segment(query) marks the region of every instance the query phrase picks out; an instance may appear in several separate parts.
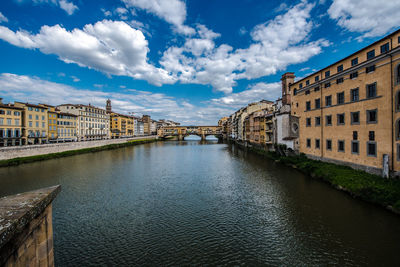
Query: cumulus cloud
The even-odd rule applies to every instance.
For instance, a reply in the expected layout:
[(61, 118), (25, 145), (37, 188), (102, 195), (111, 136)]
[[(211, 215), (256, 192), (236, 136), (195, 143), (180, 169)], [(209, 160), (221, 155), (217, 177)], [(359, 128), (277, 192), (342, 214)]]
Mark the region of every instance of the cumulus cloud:
[(252, 79), (274, 74), (292, 64), (301, 63), (322, 52), (322, 47), (328, 46), (329, 42), (323, 39), (306, 42), (314, 26), (310, 18), (310, 13), (314, 5), (303, 1), (283, 14), (278, 16), (272, 20), (256, 26), (251, 32), (253, 43), (247, 48), (234, 50), (231, 46), (224, 44), (216, 46), (214, 41), (219, 35), (209, 30), (203, 25), (197, 25), (197, 35), (187, 39), (183, 47), (170, 47), (164, 54), (160, 62), (163, 67), (183, 83), (211, 84), (216, 90), (230, 94), (238, 79)]
[[(51, 4), (59, 7), (65, 11), (68, 15), (72, 15), (73, 13), (79, 9), (73, 2), (69, 2), (68, 0), (29, 0), (27, 1), (31, 1), (35, 4)], [(21, 0), (20, 0), (17, 2), (25, 2)]]
[(249, 88), (243, 91), (238, 93), (234, 93), (220, 98), (215, 98), (210, 101), (213, 104), (219, 106), (232, 108), (236, 110), (242, 107), (247, 105), (249, 103), (256, 102), (264, 99), (265, 100), (275, 101), (280, 96), (281, 90), (281, 82), (269, 83), (260, 82), (249, 86)]
[(0, 11), (0, 23), (4, 22), (8, 22), (7, 16), (6, 18)]
[(400, 10), (400, 1), (396, 0), (379, 1), (363, 0), (351, 1), (353, 0), (334, 0), (328, 10), (329, 18), (336, 20), (339, 26), (353, 32), (359, 32), (363, 34), (363, 37), (371, 37), (380, 36), (387, 33), (400, 25), (400, 17), (396, 11)]
[(36, 77), (6, 73), (0, 74), (0, 94), (7, 101), (18, 101), (36, 103), (47, 103), (53, 105), (57, 105), (65, 103), (77, 103), (86, 104), (90, 103), (93, 105), (104, 108), (107, 99), (111, 98), (114, 111), (127, 114), (132, 112), (136, 115), (149, 114), (152, 118), (159, 119), (163, 118), (177, 121), (187, 125), (216, 125), (221, 114), (229, 114), (234, 110), (226, 108), (211, 106), (198, 106), (190, 103), (186, 100), (180, 100), (161, 93), (154, 93), (132, 89), (125, 89), (121, 91), (106, 91), (102, 90), (102, 85), (93, 85), (98, 88), (92, 90), (84, 89), (79, 89), (68, 85), (47, 81)]
[(167, 1), (163, 0), (122, 0), (128, 8), (136, 8), (144, 10), (157, 16), (164, 20), (173, 25), (175, 30), (180, 33), (188, 35), (195, 33), (194, 29), (188, 26), (184, 25), (186, 18), (186, 5), (184, 1), (178, 0), (171, 0)]
[(141, 31), (134, 29), (124, 22), (104, 20), (93, 25), (89, 24), (85, 25), (83, 29), (76, 29), (68, 31), (60, 25), (50, 26), (43, 26), (38, 34), (32, 34), (21, 30), (14, 32), (4, 26), (0, 26), (0, 38), (14, 45), (26, 48), (37, 49), (46, 54), (53, 54), (58, 55), (59, 59), (67, 63), (74, 63), (80, 66), (86, 67), (98, 70), (108, 74), (116, 75), (129, 76), (138, 79), (146, 80), (155, 85), (160, 85), (174, 82), (174, 80), (165, 70), (157, 68), (147, 62), (148, 42)]

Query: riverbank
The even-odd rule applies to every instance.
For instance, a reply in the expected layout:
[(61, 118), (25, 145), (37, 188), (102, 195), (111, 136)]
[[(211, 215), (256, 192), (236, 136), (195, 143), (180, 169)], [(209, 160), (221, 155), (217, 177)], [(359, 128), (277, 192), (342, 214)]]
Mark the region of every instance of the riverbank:
[(36, 155), (32, 156), (22, 157), (18, 157), (4, 160), (0, 160), (0, 167), (4, 167), (13, 166), (21, 164), (51, 159), (65, 157), (82, 154), (88, 153), (92, 153), (101, 151), (114, 149), (142, 144), (154, 142), (158, 141), (158, 139), (154, 137), (150, 138), (130, 140), (125, 142), (110, 144), (91, 147), (64, 151), (60, 152)]
[(304, 155), (294, 156), (282, 156), (276, 152), (266, 151), (262, 149), (254, 147), (248, 147), (247, 149), (274, 161), (294, 168), (314, 178), (328, 183), (337, 189), (345, 192), (356, 198), (375, 204), (379, 205), (395, 213), (400, 215), (400, 180), (396, 179), (385, 179), (380, 176), (367, 173), (363, 171), (353, 169), (347, 166), (338, 165), (310, 159)]

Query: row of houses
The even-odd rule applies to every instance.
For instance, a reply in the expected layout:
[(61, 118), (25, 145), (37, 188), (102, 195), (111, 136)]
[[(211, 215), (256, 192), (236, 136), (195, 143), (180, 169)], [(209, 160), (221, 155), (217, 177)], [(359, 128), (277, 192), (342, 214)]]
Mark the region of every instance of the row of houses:
[(225, 137), (242, 143), (256, 145), (272, 150), (278, 147), (287, 147), (298, 153), (303, 153), (311, 158), (351, 166), (351, 167), (386, 176), (390, 174), (398, 176), (400, 172), (400, 30), (399, 30), (338, 61), (303, 78), (296, 80), (294, 73), (286, 73), (282, 75), (282, 97), (274, 102), (264, 100), (240, 109), (228, 117), (223, 118), (218, 122), (223, 127)]
[(106, 109), (94, 106), (90, 104), (86, 105), (80, 104), (63, 104), (56, 106), (45, 104), (36, 104), (17, 102), (5, 104), (0, 97), (0, 146), (12, 146), (61, 142), (82, 141), (122, 138), (156, 134), (158, 127), (176, 125), (176, 122), (163, 120), (158, 121), (152, 120), (149, 115), (143, 115), (141, 118), (130, 115), (122, 114), (112, 111), (111, 100), (107, 100)]

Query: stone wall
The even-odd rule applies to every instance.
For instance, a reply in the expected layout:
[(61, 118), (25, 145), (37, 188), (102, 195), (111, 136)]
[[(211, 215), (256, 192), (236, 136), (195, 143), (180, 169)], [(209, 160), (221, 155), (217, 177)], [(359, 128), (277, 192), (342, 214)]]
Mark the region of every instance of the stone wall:
[(16, 195), (4, 197), (0, 199), (0, 266), (10, 267), (19, 266), (54, 266), (53, 236), (52, 223), (52, 202), (60, 190), (60, 186), (55, 186), (47, 188)]
[(142, 136), (140, 137), (118, 139), (101, 140), (91, 141), (73, 142), (52, 144), (36, 145), (17, 146), (11, 147), (6, 147), (0, 148), (0, 160), (4, 160), (16, 158), (20, 157), (24, 157), (40, 155), (54, 153), (62, 152), (72, 150), (76, 150), (80, 149), (97, 147), (106, 145), (124, 143), (131, 140), (157, 138), (156, 136)]

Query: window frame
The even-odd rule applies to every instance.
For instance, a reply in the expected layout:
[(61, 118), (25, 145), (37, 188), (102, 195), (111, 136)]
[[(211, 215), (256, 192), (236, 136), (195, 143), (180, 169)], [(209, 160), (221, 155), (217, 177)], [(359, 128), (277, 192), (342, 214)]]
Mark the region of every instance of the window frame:
[[(377, 142), (375, 141), (367, 141), (367, 150), (366, 150), (368, 158), (369, 157), (377, 157)], [(370, 154), (369, 147), (370, 144), (375, 145), (375, 152), (374, 154)]]
[[(338, 152), (346, 153), (345, 152), (345, 140), (338, 140)], [(343, 144), (343, 150), (340, 149), (340, 145), (341, 141)]]
[(371, 49), (373, 50), (368, 51), (366, 55), (367, 56), (367, 60), (369, 60), (375, 58), (375, 49)]
[[(326, 139), (326, 150), (331, 151), (332, 151), (332, 146), (333, 148), (332, 144), (332, 140), (330, 139)], [(328, 142), (330, 142), (330, 147), (329, 149)]]
[[(351, 114), (351, 125), (359, 125), (360, 123), (360, 111), (357, 111), (349, 113)], [(358, 114), (358, 122), (354, 122), (353, 118), (353, 114)]]
[[(378, 122), (378, 109), (376, 108), (377, 109), (366, 110), (366, 123), (369, 124), (377, 124)], [(370, 121), (369, 119), (369, 115), (371, 112), (375, 112), (375, 119), (377, 120), (373, 121)]]
[(355, 66), (358, 65), (358, 57), (354, 58), (351, 60), (351, 66)]
[[(340, 113), (338, 114), (337, 115), (337, 126), (345, 125), (345, 113)], [(339, 120), (339, 116), (342, 116), (343, 114), (343, 123), (340, 123)]]
[[(359, 141), (357, 140), (352, 140), (351, 143), (351, 153), (357, 155), (361, 154), (360, 153), (360, 150)], [(353, 151), (353, 144), (357, 144), (357, 152)]]
[(307, 117), (306, 120), (306, 127), (312, 127), (311, 117)]
[[(332, 95), (328, 95), (330, 96), (325, 96), (325, 106), (328, 107), (332, 106)], [(329, 105), (327, 104), (328, 100), (327, 102), (328, 98), (330, 100), (329, 103)], [(400, 90), (399, 93), (400, 95)]]
[(389, 52), (390, 48), (389, 42), (386, 43), (380, 46), (380, 50), (381, 54), (383, 54)]
[(342, 64), (338, 66), (337, 67), (337, 72), (339, 73), (343, 71), (343, 64)]
[[(320, 139), (316, 138), (315, 141), (315, 149), (320, 149), (321, 148)], [(318, 147), (317, 145), (318, 143)]]
[(306, 146), (307, 148), (311, 148), (311, 140), (312, 139), (308, 138), (306, 140)]
[[(366, 98), (369, 99), (377, 97), (377, 82), (375, 82), (373, 83), (367, 84), (366, 87)], [(370, 96), (369, 93), (369, 86), (372, 86), (373, 84), (375, 88), (374, 92), (375, 92), (374, 96)]]
[(315, 126), (321, 126), (321, 118), (322, 117), (319, 116), (315, 117)]
[[(325, 126), (332, 126), (332, 115), (331, 114), (329, 115), (325, 115), (325, 122), (326, 122)], [(328, 125), (328, 117), (330, 117), (330, 122)]]
[[(345, 95), (343, 90), (342, 92), (338, 92), (337, 95), (337, 105), (343, 105), (345, 102)], [(338, 101), (341, 99), (339, 96), (343, 96), (342, 101)]]

